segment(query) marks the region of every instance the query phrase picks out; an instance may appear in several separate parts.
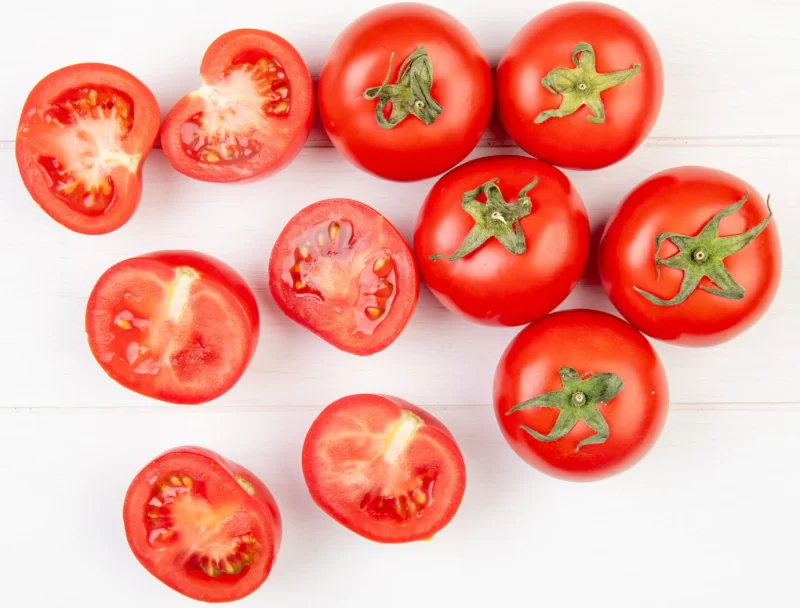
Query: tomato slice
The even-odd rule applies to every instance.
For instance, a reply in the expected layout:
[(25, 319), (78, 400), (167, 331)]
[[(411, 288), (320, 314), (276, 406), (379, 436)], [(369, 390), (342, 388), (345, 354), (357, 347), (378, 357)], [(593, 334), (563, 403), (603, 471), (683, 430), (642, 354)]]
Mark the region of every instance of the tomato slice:
[(94, 287), (87, 306), (86, 325), (91, 350), (100, 365), (118, 383), (140, 394), (172, 403), (193, 404), (206, 402), (222, 395), (236, 383), (248, 365), (257, 345), (259, 322), (257, 303), (245, 281), (231, 268), (210, 256), (188, 251), (166, 251), (148, 254), (120, 262), (105, 272)]
[(281, 539), (281, 519), (274, 498), (264, 484), (251, 472), (211, 451), (193, 446), (170, 450), (149, 463), (131, 482), (124, 501), (123, 518), (129, 546), (140, 563), (154, 576), (173, 589), (193, 599), (209, 602), (233, 601), (242, 598), (256, 590), (266, 579), (276, 559)]
[(16, 158), (24, 184), (37, 204), (54, 219), (71, 230), (86, 234), (104, 234), (117, 229), (129, 220), (138, 205), (141, 194), (141, 168), (157, 137), (160, 123), (160, 112), (155, 98), (146, 86), (128, 72), (113, 66), (101, 64), (79, 64), (60, 69), (41, 80), (30, 93), (22, 110), (16, 141)]
[(394, 227), (378, 212), (359, 202), (347, 199), (328, 199), (308, 206), (291, 219), (279, 236), (272, 251), (269, 265), (270, 289), (275, 300), (286, 315), (340, 349), (358, 355), (369, 355), (384, 349), (396, 339), (407, 323), (416, 305), (419, 292), (419, 279), (415, 262), (409, 247)]
[(302, 454), (303, 473), (312, 498), (322, 510), (353, 532), (377, 542), (398, 543), (429, 539), (449, 523), (459, 507), (465, 490), (466, 472), (463, 457), (452, 435), (440, 421), (423, 410), (395, 397), (362, 394), (344, 397), (327, 406), (313, 423), (306, 436)]
[(294, 47), (285, 40), (270, 32), (251, 29), (240, 29), (223, 34), (210, 45), (203, 58), (200, 71), (203, 84), (201, 88), (184, 96), (170, 111), (165, 118), (161, 141), (164, 152), (171, 165), (183, 174), (199, 180), (215, 182), (232, 182), (272, 173), (288, 164), (301, 150), (310, 132), (314, 111), (313, 84), (307, 67)]

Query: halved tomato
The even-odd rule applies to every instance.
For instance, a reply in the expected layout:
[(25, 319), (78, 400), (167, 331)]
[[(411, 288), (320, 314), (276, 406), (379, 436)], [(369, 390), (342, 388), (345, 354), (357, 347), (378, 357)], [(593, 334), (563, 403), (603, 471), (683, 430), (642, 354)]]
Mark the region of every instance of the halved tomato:
[(274, 299), (286, 315), (340, 349), (358, 355), (369, 355), (384, 349), (398, 337), (413, 313), (419, 294), (419, 279), (414, 259), (409, 247), (395, 228), (378, 212), (359, 202), (347, 199), (328, 199), (308, 206), (293, 217), (278, 237), (269, 261), (269, 284)]
[(259, 327), (259, 315), (256, 300), (242, 277), (231, 268), (220, 261), (200, 253), (185, 251), (163, 251), (143, 255), (120, 262), (105, 272), (94, 287), (88, 302), (86, 314), (86, 329), (92, 353), (109, 376), (125, 387), (149, 397), (179, 404), (198, 404), (219, 397), (233, 386), (244, 372), (256, 349)]
[(284, 39), (270, 32), (252, 29), (239, 29), (223, 34), (210, 45), (203, 58), (200, 70), (203, 87), (184, 96), (170, 111), (164, 121), (161, 140), (164, 152), (171, 165), (183, 174), (199, 180), (215, 182), (234, 182), (275, 172), (289, 163), (301, 150), (310, 132), (314, 111), (313, 84), (307, 67), (296, 49)]
[(141, 192), (141, 168), (157, 137), (160, 123), (160, 113), (156, 99), (147, 87), (128, 72), (111, 65), (88, 63), (65, 67), (46, 76), (31, 91), (22, 110), (16, 141), (16, 158), (23, 182), (36, 203), (54, 219), (73, 231), (86, 234), (104, 234), (117, 229), (130, 219), (139, 203)]
[(398, 543), (429, 539), (449, 523), (459, 507), (465, 490), (466, 472), (463, 457), (452, 435), (440, 421), (423, 410), (396, 397), (362, 394), (344, 397), (327, 406), (313, 423), (306, 436), (302, 454), (303, 473), (312, 498), (322, 510), (353, 532), (377, 542)]
[(255, 591), (266, 579), (276, 559), (281, 539), (281, 519), (275, 500), (267, 488), (253, 473), (209, 450), (195, 447), (183, 447), (169, 450), (148, 464), (134, 479), (128, 489), (123, 506), (123, 518), (128, 543), (137, 560), (154, 576), (169, 587), (190, 598), (208, 602), (222, 602), (240, 599)]

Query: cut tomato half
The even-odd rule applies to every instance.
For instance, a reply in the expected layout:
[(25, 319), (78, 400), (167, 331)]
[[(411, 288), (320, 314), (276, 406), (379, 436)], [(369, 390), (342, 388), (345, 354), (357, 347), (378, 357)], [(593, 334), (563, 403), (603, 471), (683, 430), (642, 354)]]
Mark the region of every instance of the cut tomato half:
[(271, 292), (278, 305), (288, 317), (307, 328), (341, 350), (359, 355), (369, 355), (384, 349), (398, 337), (413, 313), (419, 294), (419, 278), (413, 255), (400, 234), (382, 215), (364, 204), (348, 199), (328, 199), (306, 207), (291, 219), (279, 236), (272, 251), (269, 266), (269, 279)]
[(307, 67), (294, 47), (285, 40), (270, 32), (251, 29), (240, 29), (223, 34), (210, 45), (203, 58), (200, 71), (203, 84), (199, 89), (186, 95), (173, 107), (165, 118), (161, 139), (164, 152), (171, 165), (183, 174), (199, 180), (215, 182), (234, 182), (275, 172), (290, 162), (301, 150), (310, 132), (314, 111), (313, 84)]
[(123, 517), (128, 543), (136, 558), (154, 576), (173, 589), (193, 599), (209, 602), (222, 602), (240, 599), (256, 590), (266, 579), (276, 559), (281, 539), (281, 518), (273, 497), (265, 485), (251, 472), (211, 451), (195, 447), (184, 447), (170, 450), (149, 463), (131, 482), (124, 501)]
[(463, 457), (453, 437), (441, 422), (423, 410), (399, 398), (367, 394), (344, 397), (325, 408), (312, 425), (305, 439), (302, 455), (303, 473), (312, 498), (322, 510), (353, 532), (377, 542), (398, 543), (429, 539), (449, 523), (459, 507), (465, 490), (466, 472)]
[(118, 263), (105, 272), (94, 287), (87, 306), (86, 325), (91, 350), (100, 365), (118, 383), (138, 393), (160, 400), (183, 404), (198, 404), (217, 398), (231, 388), (243, 374), (256, 348), (259, 328), (259, 315), (256, 300), (243, 278), (228, 266), (210, 256), (188, 251), (167, 251), (148, 254)]
[(60, 69), (41, 80), (30, 93), (23, 108), (17, 132), (16, 157), (23, 182), (36, 203), (54, 219), (73, 231), (86, 234), (104, 234), (117, 229), (130, 219), (140, 200), (142, 166), (158, 135), (160, 114), (156, 100), (148, 88), (131, 74), (117, 67), (101, 64), (79, 64)]

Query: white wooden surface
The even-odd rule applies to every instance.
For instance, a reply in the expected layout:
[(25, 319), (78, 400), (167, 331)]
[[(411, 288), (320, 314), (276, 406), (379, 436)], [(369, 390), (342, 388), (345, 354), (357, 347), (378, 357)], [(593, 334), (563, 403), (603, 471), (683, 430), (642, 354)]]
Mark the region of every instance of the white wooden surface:
[[(409, 240), (420, 203), (433, 182), (395, 185), (368, 176), (345, 164), (318, 129), (296, 162), (276, 178), (232, 187), (198, 183), (175, 173), (157, 150), (145, 164), (143, 204), (129, 224), (106, 238), (75, 235), (55, 224), (30, 200), (17, 174), (12, 143), (25, 94), (44, 73), (80, 60), (115, 63), (149, 84), (165, 111), (185, 92), (196, 87), (200, 57), (213, 37), (236, 26), (271, 29), (293, 42), (317, 75), (328, 47), (343, 26), (377, 2), (373, 0), (265, 2), (139, 2), (132, 4), (12, 3), (0, 19), (0, 376), (0, 521), (4, 522), (0, 560), (0, 607), (185, 607), (192, 603), (159, 584), (140, 567), (126, 547), (120, 515), (124, 489), (141, 466), (164, 449), (188, 443), (212, 448), (254, 470), (276, 494), (285, 522), (285, 540), (272, 576), (243, 606), (308, 607), (511, 605), (608, 606), (796, 606), (799, 487), (796, 465), (800, 415), (796, 378), (800, 284), (800, 209), (796, 175), (800, 152), (800, 63), (794, 60), (800, 37), (800, 2), (680, 0), (664, 5), (643, 0), (618, 2), (642, 21), (656, 39), (666, 67), (666, 96), (660, 119), (647, 143), (626, 161), (598, 173), (570, 173), (587, 205), (595, 234), (619, 199), (643, 178), (670, 165), (705, 164), (735, 173), (772, 198), (784, 250), (784, 277), (777, 297), (767, 316), (750, 332), (714, 350), (684, 349), (656, 344), (668, 370), (673, 401), (662, 439), (643, 463), (617, 478), (585, 486), (555, 481), (527, 467), (506, 446), (495, 424), (490, 403), (494, 364), (515, 331), (478, 327), (447, 313), (424, 289), (414, 319), (394, 346), (365, 360), (338, 352), (283, 317), (269, 298), (266, 279), (268, 254), (281, 227), (299, 208), (324, 197), (359, 198), (384, 213)], [(195, 248), (219, 257), (241, 271), (257, 292), (264, 320), (259, 350), (243, 380), (218, 402), (197, 408), (166, 406), (125, 391), (104, 376), (85, 344), (82, 312), (90, 289), (104, 268), (131, 255), (162, 248)], [(304, 433), (320, 408), (343, 394), (369, 391), (396, 394), (429, 409), (451, 427), (467, 459), (468, 483), (464, 504), (451, 525), (431, 542), (398, 547), (374, 545), (338, 526), (311, 503), (303, 482), (298, 458)], [(551, 2), (441, 0), (434, 3), (449, 10), (472, 30), (494, 64), (516, 29)], [(564, 306), (611, 309), (592, 270)], [(494, 133), (471, 156), (518, 152)]]

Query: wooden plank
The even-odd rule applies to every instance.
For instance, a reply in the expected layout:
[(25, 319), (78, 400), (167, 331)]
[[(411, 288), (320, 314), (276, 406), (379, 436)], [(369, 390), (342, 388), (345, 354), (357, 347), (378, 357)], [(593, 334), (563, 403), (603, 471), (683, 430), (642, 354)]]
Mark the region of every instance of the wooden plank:
[[(0, 515), (6, 525), (0, 570), (15, 574), (0, 594), (4, 605), (23, 608), (46, 606), (170, 607), (191, 605), (144, 572), (127, 548), (120, 515), (127, 484), (143, 465), (163, 450), (186, 443), (210, 447), (253, 470), (274, 492), (284, 519), (284, 541), (275, 569), (263, 587), (239, 606), (360, 607), (377, 601), (388, 608), (406, 608), (411, 602), (434, 606), (485, 605), (557, 605), (610, 607), (735, 606), (790, 607), (795, 596), (795, 565), (786, 548), (797, 545), (796, 511), (800, 495), (794, 466), (800, 405), (768, 408), (672, 411), (661, 440), (641, 463), (621, 476), (588, 485), (552, 480), (528, 467), (507, 448), (495, 425), (491, 408), (435, 407), (430, 410), (450, 427), (462, 447), (468, 470), (467, 492), (455, 520), (432, 541), (402, 546), (375, 545), (347, 531), (317, 509), (309, 497), (300, 471), (300, 444), (318, 408), (282, 408), (250, 411), (207, 408), (0, 411), (0, 475), (4, 487)], [(43, 556), (47, 556), (46, 585), (42, 579)]]
[[(16, 3), (0, 35), (0, 73), (5, 90), (0, 99), (0, 141), (13, 141), (20, 110), (29, 91), (43, 75), (68, 64), (90, 61), (109, 62), (129, 70), (149, 86), (156, 95), (165, 113), (183, 94), (200, 86), (197, 74), (202, 55), (209, 43), (222, 32), (239, 27), (269, 28), (294, 43), (316, 77), (331, 43), (348, 23), (367, 10), (381, 4), (376, 0), (349, 0), (345, 3), (314, 0), (256, 3), (245, 0), (229, 0), (223, 7), (215, 3), (190, 3), (141, 0), (135, 5), (108, 6), (101, 10), (76, 9), (66, 15), (62, 5), (54, 2)], [(796, 45), (796, 24), (800, 22), (800, 4), (795, 0), (785, 2), (741, 1), (724, 10), (712, 0), (682, 0), (671, 2), (666, 10), (663, 3), (628, 0), (615, 3), (632, 13), (648, 28), (660, 48), (665, 68), (665, 103), (654, 136), (800, 135), (791, 91), (800, 80), (800, 64), (793, 59)], [(496, 64), (510, 40), (524, 23), (556, 1), (534, 5), (514, 0), (495, 0), (489, 9), (485, 2), (464, 2), (460, 0), (439, 0), (432, 2), (457, 16), (476, 36), (492, 64)]]
[[(255, 290), (261, 306), (263, 324), (260, 345), (252, 365), (239, 384), (218, 402), (222, 405), (284, 405), (325, 404), (344, 394), (369, 391), (394, 393), (419, 403), (484, 403), (490, 401), (492, 377), (498, 357), (517, 330), (481, 327), (451, 315), (424, 289), (412, 323), (394, 345), (376, 356), (360, 358), (341, 353), (286, 319), (272, 302), (267, 286), (267, 262), (274, 240), (288, 219), (302, 207), (325, 196), (357, 198), (383, 212), (410, 240), (418, 208), (434, 180), (413, 184), (393, 184), (363, 175), (331, 149), (305, 149), (296, 163), (272, 179), (231, 186), (200, 183), (173, 172), (158, 151), (145, 166), (143, 203), (130, 224), (106, 237), (86, 237), (68, 232), (44, 215), (29, 198), (13, 168), (13, 151), (0, 149), (0, 192), (4, 193), (0, 239), (0, 282), (7, 297), (0, 299), (0, 369), (10, 370), (0, 404), (25, 407), (90, 405), (105, 406), (149, 405), (150, 401), (123, 390), (105, 376), (94, 361), (84, 340), (83, 317), (86, 300), (97, 278), (112, 263), (137, 254), (165, 248), (198, 249), (221, 258), (242, 272)], [(752, 330), (726, 345), (708, 350), (656, 345), (670, 373), (672, 403), (784, 402), (794, 400), (791, 370), (798, 333), (794, 300), (800, 296), (800, 275), (795, 261), (800, 255), (800, 238), (789, 228), (800, 223), (793, 176), (786, 173), (786, 158), (800, 149), (773, 147), (768, 140), (762, 146), (647, 146), (629, 159), (603, 172), (570, 172), (587, 205), (596, 238), (615, 204), (641, 179), (670, 165), (707, 163), (739, 175), (763, 193), (771, 192), (784, 250), (785, 266), (781, 289), (767, 316)], [(584, 281), (562, 307), (612, 309), (591, 266)], [(47, 370), (48, 383), (32, 381), (30, 367)], [(474, 155), (514, 152), (491, 149)]]

